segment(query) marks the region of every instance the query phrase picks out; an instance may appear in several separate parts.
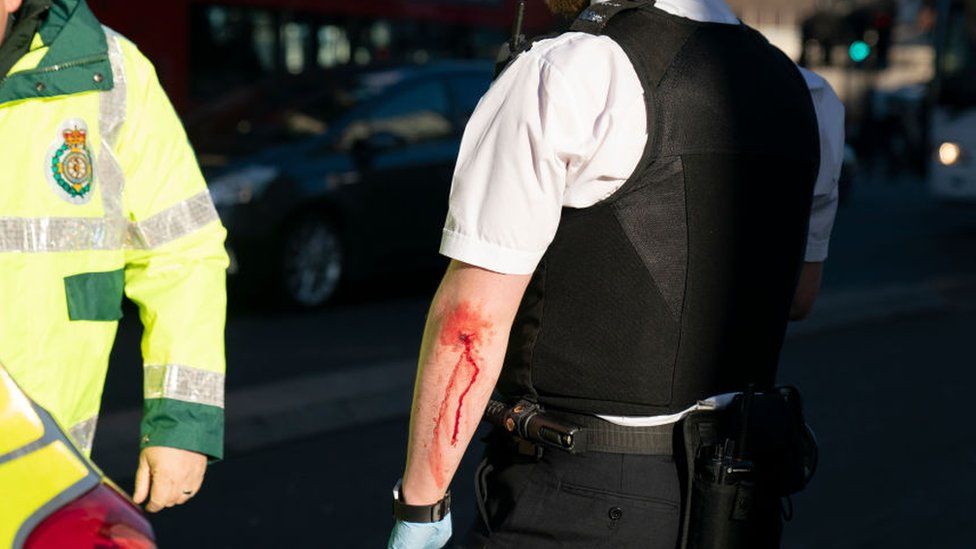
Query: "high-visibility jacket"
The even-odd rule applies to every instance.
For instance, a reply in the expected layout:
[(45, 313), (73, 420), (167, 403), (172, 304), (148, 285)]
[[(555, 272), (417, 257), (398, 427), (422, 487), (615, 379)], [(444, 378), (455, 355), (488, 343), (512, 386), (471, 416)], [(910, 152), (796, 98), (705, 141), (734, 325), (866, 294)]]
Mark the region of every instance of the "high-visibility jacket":
[(186, 135), (150, 64), (131, 42), (100, 25), (83, 0), (55, 0), (28, 51), (0, 82), (0, 163), (4, 167), (0, 189), (0, 360), (24, 390), (68, 429), (80, 447), (90, 451), (111, 347), (122, 312), (123, 293), (138, 305), (143, 326), (144, 398), (141, 446), (172, 446), (221, 458), (223, 443), (225, 280), (228, 261), (223, 245), (225, 235)]

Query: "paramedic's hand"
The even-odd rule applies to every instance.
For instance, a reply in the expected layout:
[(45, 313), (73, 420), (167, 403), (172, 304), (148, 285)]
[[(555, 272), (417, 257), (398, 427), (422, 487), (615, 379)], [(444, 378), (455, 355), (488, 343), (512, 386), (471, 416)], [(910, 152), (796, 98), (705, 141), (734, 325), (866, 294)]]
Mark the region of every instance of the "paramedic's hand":
[(185, 503), (198, 492), (202, 484), (207, 464), (207, 457), (202, 454), (180, 449), (165, 447), (147, 447), (141, 451), (137, 472), (133, 498), (136, 504), (141, 504), (148, 499), (146, 511), (154, 513), (166, 508)]
[(388, 549), (440, 549), (446, 545), (452, 534), (451, 516), (449, 512), (441, 521), (434, 523), (413, 523), (401, 521), (397, 521), (391, 534), (388, 544)]

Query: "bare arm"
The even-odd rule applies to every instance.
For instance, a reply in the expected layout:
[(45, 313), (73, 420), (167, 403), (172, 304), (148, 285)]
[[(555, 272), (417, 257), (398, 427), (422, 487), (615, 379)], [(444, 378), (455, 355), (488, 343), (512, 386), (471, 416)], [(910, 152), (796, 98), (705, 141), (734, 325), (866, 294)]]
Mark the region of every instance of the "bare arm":
[(503, 275), (453, 260), (431, 305), (421, 347), (411, 420), (406, 469), (403, 482), (403, 497), (407, 503), (415, 505), (432, 504), (443, 497), (479, 422), (500, 373), (514, 317), (531, 275)]
[(791, 310), (790, 315), (790, 319), (795, 321), (805, 319), (812, 312), (813, 306), (818, 296), (822, 280), (823, 270), (823, 262), (818, 262), (814, 263), (808, 262), (803, 266)]

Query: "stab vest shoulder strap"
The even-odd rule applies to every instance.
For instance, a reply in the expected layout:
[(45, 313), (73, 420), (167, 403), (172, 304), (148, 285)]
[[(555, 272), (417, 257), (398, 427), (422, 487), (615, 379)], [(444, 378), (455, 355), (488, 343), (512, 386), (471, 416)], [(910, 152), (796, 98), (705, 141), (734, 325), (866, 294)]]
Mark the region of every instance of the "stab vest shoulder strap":
[[(623, 12), (644, 7), (652, 7), (657, 0), (610, 0), (592, 5), (582, 12), (570, 27), (569, 32), (582, 32), (597, 35), (602, 34), (603, 30), (612, 18)], [(535, 43), (543, 40), (556, 37), (563, 33), (556, 32), (534, 37), (528, 40), (523, 40), (521, 44), (513, 49), (511, 41), (506, 42), (502, 47), (496, 60), (495, 79), (520, 55), (531, 48)]]
[(654, 6), (657, 0), (609, 0), (609, 1), (593, 4), (581, 13), (570, 28), (570, 32), (583, 32), (597, 35), (601, 34), (611, 19), (620, 13), (631, 10)]

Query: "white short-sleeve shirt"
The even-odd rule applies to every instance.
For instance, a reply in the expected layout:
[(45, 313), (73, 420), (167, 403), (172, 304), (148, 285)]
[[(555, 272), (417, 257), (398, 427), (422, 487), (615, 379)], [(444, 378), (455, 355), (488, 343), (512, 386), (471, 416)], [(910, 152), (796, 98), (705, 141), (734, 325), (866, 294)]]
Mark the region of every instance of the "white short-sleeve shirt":
[[(509, 274), (532, 274), (554, 237), (563, 207), (586, 208), (608, 198), (626, 182), (639, 162), (647, 141), (647, 117), (643, 88), (625, 52), (609, 37), (572, 32), (539, 42), (512, 63), (481, 100), (465, 130), (454, 175), (448, 216), (443, 233), (441, 253), (451, 258), (497, 272)], [(828, 82), (812, 72), (802, 70), (811, 91), (818, 118), (821, 142), (821, 168), (816, 186), (806, 254), (807, 261), (820, 262), (826, 258), (838, 200), (837, 185), (843, 158), (844, 138), (844, 108)], [(724, 0), (659, 0), (655, 6), (675, 15), (700, 21), (740, 24)]]

